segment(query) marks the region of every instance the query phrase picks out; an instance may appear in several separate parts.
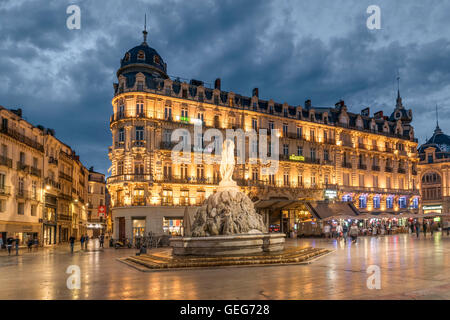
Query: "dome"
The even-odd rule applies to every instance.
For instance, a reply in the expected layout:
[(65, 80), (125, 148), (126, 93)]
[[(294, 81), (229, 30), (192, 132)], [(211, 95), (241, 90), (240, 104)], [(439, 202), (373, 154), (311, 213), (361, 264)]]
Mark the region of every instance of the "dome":
[(437, 152), (442, 152), (446, 153), (449, 152), (450, 154), (450, 136), (444, 134), (442, 130), (437, 126), (432, 137), (424, 144), (419, 147), (419, 153), (423, 153), (426, 148), (431, 147), (435, 148)]
[(168, 78), (167, 73), (167, 65), (157, 51), (149, 46), (146, 41), (147, 32), (144, 30), (144, 42), (137, 46), (127, 51), (123, 57), (120, 62), (120, 68), (117, 73), (117, 76), (124, 73), (133, 72), (147, 72), (155, 75), (155, 77)]

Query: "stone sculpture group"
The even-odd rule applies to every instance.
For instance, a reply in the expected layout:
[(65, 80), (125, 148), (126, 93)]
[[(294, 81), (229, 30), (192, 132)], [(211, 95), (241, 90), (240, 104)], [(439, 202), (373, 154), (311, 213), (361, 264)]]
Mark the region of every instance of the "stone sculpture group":
[(234, 143), (230, 140), (226, 140), (223, 144), (222, 156), (220, 170), (222, 178), (217, 192), (210, 196), (196, 213), (192, 227), (192, 237), (202, 237), (222, 235), (249, 234), (261, 234), (267, 232), (262, 216), (256, 212), (254, 205), (250, 198), (244, 193), (240, 191), (235, 181), (233, 181), (232, 176), (234, 169)]

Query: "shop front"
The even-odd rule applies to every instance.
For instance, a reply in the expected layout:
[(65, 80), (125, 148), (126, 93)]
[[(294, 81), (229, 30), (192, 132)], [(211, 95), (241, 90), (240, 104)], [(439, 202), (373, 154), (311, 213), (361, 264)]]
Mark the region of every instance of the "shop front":
[(423, 207), (422, 207), (424, 215), (430, 215), (437, 214), (441, 214), (443, 210), (443, 208), (442, 204), (434, 204), (432, 205), (423, 205)]
[(101, 223), (88, 223), (87, 226), (87, 233), (90, 238), (98, 238), (100, 235), (105, 233), (105, 224)]
[(0, 223), (0, 235), (2, 238), (5, 245), (5, 243), (7, 238), (11, 237), (15, 239), (18, 238), (20, 246), (25, 246), (29, 240), (39, 239), (40, 227), (39, 223), (12, 222), (6, 222), (4, 223)]
[(43, 235), (43, 245), (52, 245), (57, 243), (57, 218), (56, 214), (57, 206), (57, 202), (56, 197), (50, 194), (45, 194), (45, 205), (43, 209), (43, 225), (42, 229)]
[(163, 228), (164, 234), (167, 234), (173, 236), (183, 236), (183, 217), (163, 217)]

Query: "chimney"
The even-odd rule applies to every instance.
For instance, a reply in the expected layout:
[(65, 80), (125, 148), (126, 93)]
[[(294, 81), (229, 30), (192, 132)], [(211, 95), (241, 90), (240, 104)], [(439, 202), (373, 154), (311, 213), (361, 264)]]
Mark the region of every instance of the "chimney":
[(310, 109), (311, 107), (311, 100), (309, 99), (305, 101), (305, 107), (306, 109)]
[(221, 79), (219, 78), (217, 78), (214, 83), (214, 88), (220, 90), (221, 90)]
[(335, 107), (340, 110), (341, 108), (345, 106), (345, 104), (344, 100), (341, 100), (335, 104)]
[(252, 91), (252, 96), (255, 96), (259, 98), (259, 89), (258, 88), (254, 88)]

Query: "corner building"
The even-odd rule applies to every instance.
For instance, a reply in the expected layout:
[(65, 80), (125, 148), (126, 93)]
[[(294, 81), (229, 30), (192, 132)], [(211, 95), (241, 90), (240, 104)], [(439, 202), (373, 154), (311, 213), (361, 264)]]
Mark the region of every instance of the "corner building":
[[(114, 238), (132, 238), (146, 232), (181, 234), (185, 208), (193, 212), (217, 188), (220, 177), (218, 164), (174, 164), (171, 160), (171, 133), (178, 128), (187, 128), (191, 133), (191, 145), (194, 146), (194, 139), (204, 140), (202, 136), (194, 137), (194, 124), (201, 124), (204, 132), (209, 128), (220, 129), (225, 134), (226, 129), (260, 130), (258, 129), (279, 130), (280, 162), (276, 175), (261, 175), (261, 164), (252, 164), (236, 165), (234, 178), (255, 203), (268, 225), (278, 225), (281, 231), (291, 231), (299, 222), (313, 218), (311, 206), (324, 200), (345, 201), (361, 212), (417, 212), (420, 198), (417, 181), (417, 144), (411, 124), (412, 112), (404, 107), (399, 91), (394, 110), (390, 116), (384, 116), (381, 111), (370, 117), (368, 108), (357, 114), (349, 112), (343, 100), (328, 108), (314, 107), (309, 99), (301, 107), (259, 99), (259, 90), (255, 87), (251, 97), (221, 90), (220, 78), (216, 80), (213, 88), (209, 88), (202, 81), (192, 80), (187, 83), (167, 76), (167, 66), (162, 57), (147, 44), (144, 30), (144, 42), (125, 53), (117, 73), (118, 83), (114, 83), (113, 113), (109, 119), (113, 145), (108, 149), (112, 172), (106, 183), (111, 197)], [(193, 147), (191, 154), (192, 159), (201, 152)], [(246, 151), (248, 157), (249, 144), (247, 140)]]
[(420, 185), (422, 200), (421, 212), (426, 216), (433, 216), (433, 214), (450, 213), (450, 136), (446, 135), (437, 125), (432, 137), (424, 144), (419, 147), (420, 164), (419, 162)]

